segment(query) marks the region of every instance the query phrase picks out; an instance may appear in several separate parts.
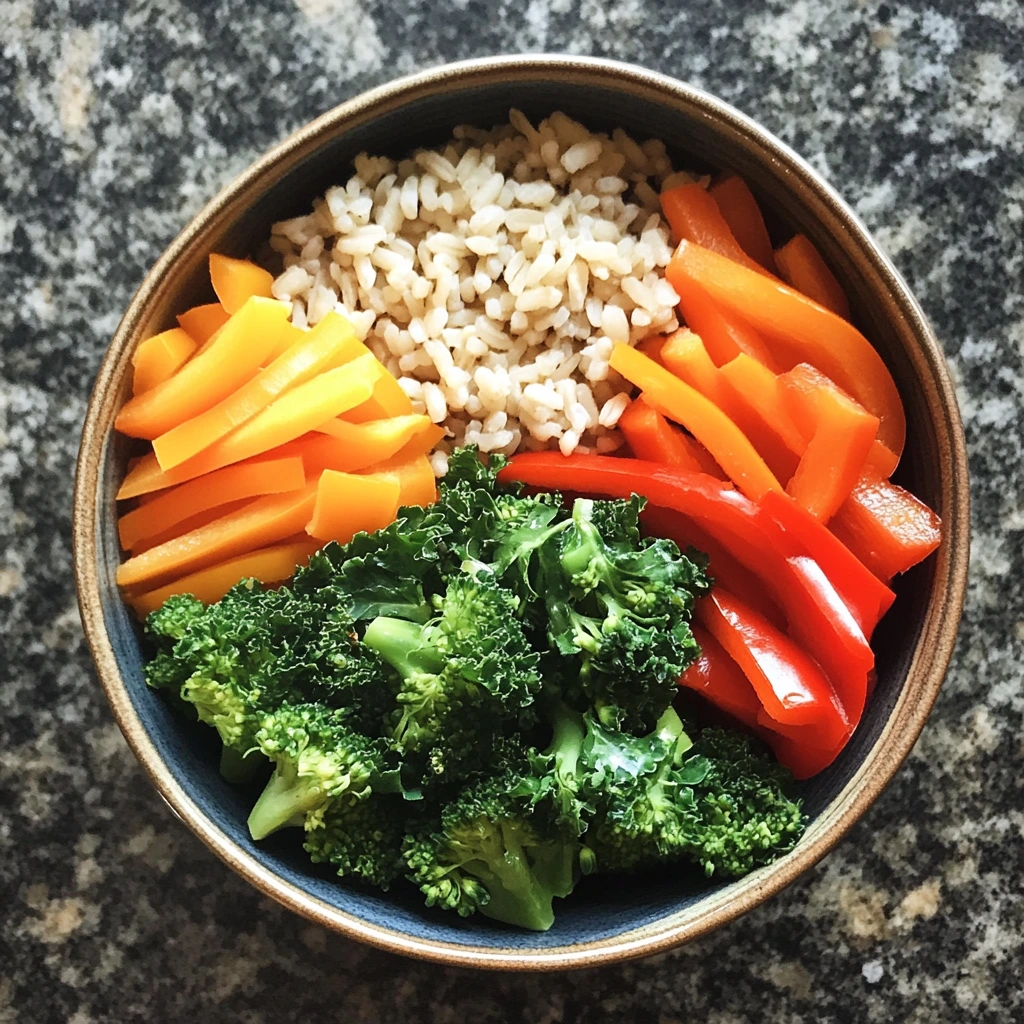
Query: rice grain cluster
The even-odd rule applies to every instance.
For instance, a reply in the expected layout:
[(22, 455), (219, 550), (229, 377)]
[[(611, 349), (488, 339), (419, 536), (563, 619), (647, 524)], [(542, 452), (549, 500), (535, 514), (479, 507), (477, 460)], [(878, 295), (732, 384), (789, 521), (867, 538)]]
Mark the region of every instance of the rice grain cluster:
[(443, 149), (417, 151), (402, 161), (362, 154), (354, 161), (355, 175), (314, 203), (313, 213), (274, 225), (270, 246), (281, 256), (284, 268), (272, 286), (275, 297), (292, 303), (295, 324), (313, 325), (334, 308), (351, 319), (421, 412), (447, 428), (448, 438), (433, 455), (435, 472), (444, 475), (447, 449), (466, 442), (503, 453), (557, 445), (563, 451), (613, 451), (622, 442), (614, 426), (629, 400), (629, 386), (607, 365), (613, 345), (675, 328), (677, 296), (662, 274), (673, 252), (657, 198), (662, 188), (694, 179), (672, 168), (662, 141), (636, 142), (622, 131), (597, 135), (560, 112), (533, 126), (521, 112), (512, 110), (509, 123), (489, 131), (461, 126)]

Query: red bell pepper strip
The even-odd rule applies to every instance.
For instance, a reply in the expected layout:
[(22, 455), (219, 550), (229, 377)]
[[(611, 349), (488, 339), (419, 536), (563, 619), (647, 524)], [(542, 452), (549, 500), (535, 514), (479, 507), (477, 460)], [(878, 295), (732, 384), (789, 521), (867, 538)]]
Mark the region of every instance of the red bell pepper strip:
[(852, 728), (831, 685), (818, 665), (796, 643), (766, 620), (720, 587), (714, 587), (709, 596), (697, 602), (696, 614), (700, 622), (716, 639), (745, 673), (770, 719), (785, 725), (814, 726), (826, 745), (839, 744), (851, 734)]
[(680, 679), (680, 685), (698, 693), (719, 709), (731, 715), (744, 725), (756, 730), (758, 726), (758, 714), (763, 711), (761, 702), (743, 671), (711, 633), (694, 621), (690, 627), (701, 649), (700, 657), (685, 670)]
[(886, 480), (872, 480), (865, 474), (829, 523), (829, 528), (880, 580), (887, 581), (897, 574), (904, 572), (931, 554), (941, 543), (941, 524), (937, 514), (907, 491)]
[(762, 501), (757, 517), (771, 520), (783, 534), (787, 535), (801, 553), (813, 559), (822, 569), (850, 611), (864, 635), (869, 639), (878, 622), (891, 606), (896, 595), (876, 577), (833, 533), (788, 496), (777, 492), (769, 492)]
[[(826, 749), (807, 745), (802, 738), (793, 738), (763, 729), (760, 735), (771, 747), (779, 763), (789, 769), (795, 779), (800, 780), (811, 778), (832, 764), (845, 745), (845, 742)], [(811, 727), (803, 727), (799, 730), (792, 730), (793, 734), (811, 732)]]
[(648, 535), (672, 539), (684, 552), (690, 545), (708, 556), (710, 573), (716, 584), (722, 586), (782, 630), (786, 628), (785, 616), (756, 574), (744, 565), (719, 541), (693, 519), (671, 509), (649, 504), (641, 514), (641, 521)]

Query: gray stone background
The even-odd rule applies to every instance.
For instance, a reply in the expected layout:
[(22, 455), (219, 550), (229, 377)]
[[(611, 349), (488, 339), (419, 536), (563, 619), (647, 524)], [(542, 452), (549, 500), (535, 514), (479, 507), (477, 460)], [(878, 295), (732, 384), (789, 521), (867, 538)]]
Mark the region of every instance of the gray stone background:
[[(1024, 643), (1021, 434), (1024, 405), (1024, 242), (1024, 7), (1019, 0), (702, 0), (422, 0), (0, 0), (0, 1022), (524, 1021), (533, 1024), (611, 1019), (655, 1024), (817, 1021), (1006, 1022), (1022, 1020), (1024, 825), (1021, 666)], [(634, 964), (574, 974), (516, 977), (446, 970), (371, 951), (306, 924), (249, 889), (172, 818), (151, 789), (111, 720), (81, 636), (70, 568), (69, 509), (77, 435), (94, 373), (121, 312), (147, 268), (194, 212), (259, 153), (310, 118), (366, 87), (444, 60), (546, 48), (636, 61), (708, 88), (760, 120), (810, 159), (849, 199), (895, 259), (936, 325), (957, 380), (972, 461), (975, 506), (970, 597), (954, 665), (927, 729), (899, 777), (837, 851), (785, 893), (751, 915), (686, 948)]]

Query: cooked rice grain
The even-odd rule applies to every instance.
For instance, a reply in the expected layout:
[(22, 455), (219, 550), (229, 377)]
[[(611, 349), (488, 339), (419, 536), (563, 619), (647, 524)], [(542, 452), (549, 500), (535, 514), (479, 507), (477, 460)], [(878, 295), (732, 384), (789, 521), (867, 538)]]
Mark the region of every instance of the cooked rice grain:
[(598, 135), (559, 112), (534, 127), (521, 111), (511, 110), (509, 124), (488, 131), (462, 126), (446, 146), (398, 161), (363, 153), (354, 160), (355, 175), (314, 203), (313, 214), (275, 224), (270, 244), (284, 263), (272, 293), (293, 305), (293, 322), (312, 326), (334, 308), (351, 319), (421, 412), (447, 428), (448, 438), (431, 458), (436, 473), (444, 475), (447, 447), (467, 442), (508, 454), (521, 447), (610, 452), (622, 443), (615, 426), (628, 401), (630, 387), (608, 367), (614, 342), (635, 343), (652, 333), (674, 329), (677, 297), (663, 275), (672, 250), (657, 198), (662, 187), (694, 179), (673, 169), (661, 141), (634, 142), (624, 131)]

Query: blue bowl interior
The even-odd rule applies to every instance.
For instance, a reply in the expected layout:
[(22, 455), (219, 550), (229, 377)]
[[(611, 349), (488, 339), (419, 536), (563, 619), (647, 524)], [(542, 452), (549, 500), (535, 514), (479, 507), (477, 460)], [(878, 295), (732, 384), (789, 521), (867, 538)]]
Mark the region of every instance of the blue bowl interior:
[[(403, 882), (386, 894), (338, 879), (311, 864), (301, 847), (300, 833), (294, 829), (254, 844), (244, 824), (260, 787), (237, 787), (224, 782), (217, 770), (219, 743), (208, 727), (184, 723), (143, 681), (143, 653), (138, 626), (118, 596), (113, 576), (120, 559), (113, 498), (131, 452), (130, 442), (111, 433), (105, 439), (99, 543), (103, 610), (110, 639), (129, 696), (147, 733), (171, 774), (196, 805), (236, 846), (278, 876), (332, 906), (372, 924), (425, 940), (511, 950), (541, 949), (610, 938), (654, 922), (698, 902), (717, 889), (695, 874), (671, 868), (632, 878), (595, 877), (582, 882), (569, 900), (557, 901), (555, 926), (545, 934), (528, 933), (498, 925), (479, 915), (468, 920), (424, 908), (417, 892)], [(243, 256), (257, 251), (267, 239), (271, 222), (308, 211), (311, 201), (329, 187), (348, 180), (352, 158), (362, 150), (398, 156), (418, 146), (442, 143), (458, 122), (487, 126), (507, 120), (509, 106), (517, 106), (535, 121), (558, 108), (597, 130), (623, 126), (635, 138), (661, 137), (680, 166), (735, 169), (754, 181), (778, 244), (795, 228), (808, 232), (848, 283), (856, 318), (891, 366), (908, 412), (908, 438), (898, 480), (935, 507), (939, 502), (937, 440), (926, 416), (923, 390), (884, 315), (870, 300), (865, 283), (851, 269), (836, 243), (787, 193), (782, 180), (772, 182), (733, 141), (723, 137), (700, 112), (683, 113), (652, 99), (639, 99), (610, 86), (514, 81), (490, 86), (460, 87), (444, 94), (417, 98), (401, 109), (357, 124), (294, 168), (284, 180), (270, 187), (211, 247), (215, 250)], [(852, 776), (877, 738), (899, 696), (924, 618), (933, 573), (930, 560), (899, 580), (897, 604), (875, 633), (878, 681), (861, 727), (839, 759), (825, 772), (802, 786), (807, 814), (814, 820)], [(178, 310), (213, 298), (204, 266), (178, 285), (167, 308)]]

